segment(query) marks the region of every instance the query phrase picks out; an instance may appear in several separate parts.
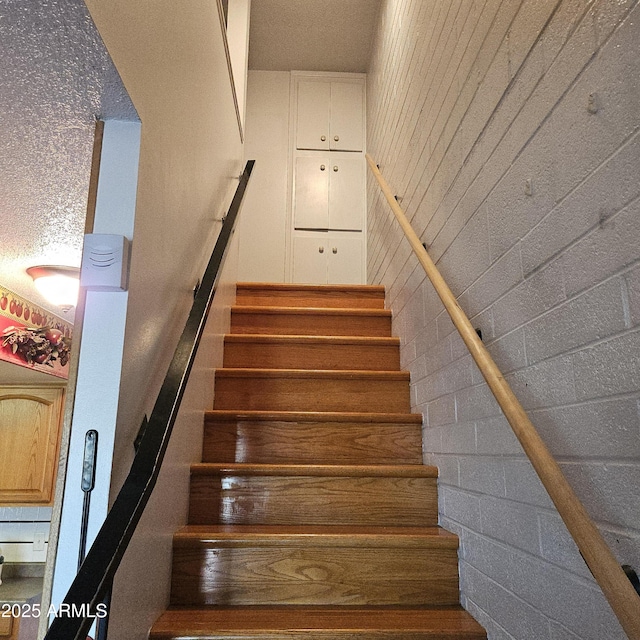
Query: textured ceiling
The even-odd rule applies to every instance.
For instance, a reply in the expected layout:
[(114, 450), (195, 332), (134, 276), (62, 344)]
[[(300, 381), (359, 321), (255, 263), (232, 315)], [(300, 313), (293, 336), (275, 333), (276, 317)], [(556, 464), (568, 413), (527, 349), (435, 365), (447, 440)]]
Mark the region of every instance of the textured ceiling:
[(295, 70), (347, 72), (366, 72), (368, 64), (372, 41), (381, 0), (252, 0), (251, 11), (249, 58), (249, 69), (286, 71)]
[(95, 121), (97, 117), (104, 118), (137, 119), (137, 115), (82, 0), (12, 0), (0, 2), (0, 219), (0, 289), (4, 286), (42, 306), (57, 311), (39, 296), (24, 269), (39, 264), (58, 264), (79, 266), (80, 262)]

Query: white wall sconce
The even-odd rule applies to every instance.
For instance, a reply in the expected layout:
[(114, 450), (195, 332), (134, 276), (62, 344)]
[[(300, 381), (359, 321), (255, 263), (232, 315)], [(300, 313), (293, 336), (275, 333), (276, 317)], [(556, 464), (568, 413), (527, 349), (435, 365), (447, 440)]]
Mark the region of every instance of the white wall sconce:
[(52, 304), (59, 307), (65, 312), (76, 306), (78, 297), (79, 285), (79, 268), (75, 267), (56, 265), (41, 265), (28, 268), (26, 271), (32, 278), (36, 288), (44, 298)]

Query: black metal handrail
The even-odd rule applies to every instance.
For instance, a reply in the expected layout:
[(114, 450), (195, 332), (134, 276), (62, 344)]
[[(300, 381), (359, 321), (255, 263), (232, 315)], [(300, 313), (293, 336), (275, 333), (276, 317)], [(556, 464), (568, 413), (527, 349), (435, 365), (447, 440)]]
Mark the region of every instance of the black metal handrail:
[(98, 606), (108, 593), (116, 572), (155, 485), (205, 324), (215, 291), (216, 283), (255, 161), (251, 160), (246, 165), (200, 285), (196, 293), (192, 307), (152, 412), (147, 423), (129, 473), (124, 483), (64, 599), (60, 612), (69, 611), (70, 615), (60, 615), (54, 618), (44, 640), (83, 640), (91, 626)]

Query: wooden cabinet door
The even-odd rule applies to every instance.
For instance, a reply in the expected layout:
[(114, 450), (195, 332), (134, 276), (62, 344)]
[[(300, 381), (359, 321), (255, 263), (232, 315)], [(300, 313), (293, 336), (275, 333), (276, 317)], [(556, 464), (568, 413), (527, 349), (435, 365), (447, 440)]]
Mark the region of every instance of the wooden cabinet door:
[(329, 135), (330, 149), (337, 151), (363, 151), (364, 127), (364, 85), (355, 83), (335, 82), (331, 84), (330, 125)]
[(17, 640), (19, 637), (19, 625), (20, 619), (10, 616), (4, 617), (3, 615), (0, 619), (0, 637), (3, 640)]
[(48, 504), (52, 501), (57, 466), (64, 394), (64, 389), (60, 387), (24, 387), (2, 386), (0, 390), (0, 505), (21, 505)]
[(297, 90), (296, 149), (330, 150), (329, 131), (330, 103), (331, 95), (331, 84), (327, 82), (299, 81)]

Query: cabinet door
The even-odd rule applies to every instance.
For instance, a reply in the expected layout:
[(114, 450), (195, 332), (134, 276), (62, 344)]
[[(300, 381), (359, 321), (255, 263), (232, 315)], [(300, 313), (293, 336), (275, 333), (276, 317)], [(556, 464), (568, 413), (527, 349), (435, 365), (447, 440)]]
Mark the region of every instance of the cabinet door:
[(327, 82), (321, 82), (299, 81), (297, 91), (297, 112), (296, 135), (296, 148), (301, 149), (329, 150), (330, 146), (329, 137), (329, 125), (331, 90), (331, 84)]
[(330, 149), (338, 151), (363, 151), (364, 125), (363, 118), (364, 108), (364, 85), (351, 83), (335, 82), (331, 84), (330, 125), (329, 135), (330, 139)]
[(313, 236), (298, 236), (294, 238), (293, 245), (293, 282), (300, 284), (325, 284), (327, 281), (327, 253), (328, 241), (327, 234), (318, 234)]
[(329, 227), (329, 177), (331, 166), (328, 159), (319, 155), (310, 157), (304, 156), (295, 159), (294, 212), (294, 227), (301, 229), (325, 229)]
[(328, 243), (327, 264), (327, 282), (330, 284), (363, 284), (363, 279), (362, 256), (363, 258), (362, 234), (354, 232), (353, 237), (330, 238)]
[(57, 463), (64, 390), (58, 387), (8, 387), (0, 387), (0, 504), (48, 504), (52, 500)]
[(354, 157), (343, 154), (329, 158), (331, 162), (329, 174), (329, 198), (328, 207), (329, 213), (328, 228), (338, 230), (361, 230), (363, 226), (365, 207), (364, 161), (360, 155)]

